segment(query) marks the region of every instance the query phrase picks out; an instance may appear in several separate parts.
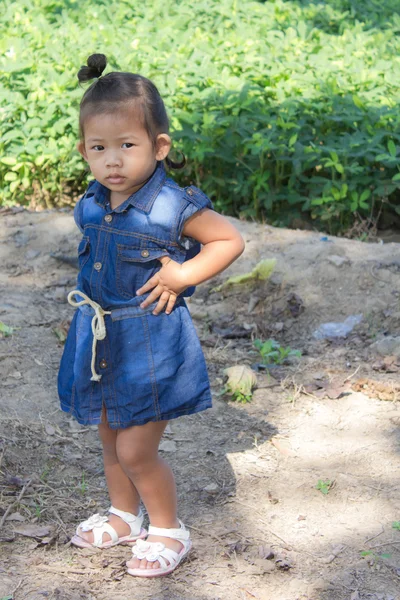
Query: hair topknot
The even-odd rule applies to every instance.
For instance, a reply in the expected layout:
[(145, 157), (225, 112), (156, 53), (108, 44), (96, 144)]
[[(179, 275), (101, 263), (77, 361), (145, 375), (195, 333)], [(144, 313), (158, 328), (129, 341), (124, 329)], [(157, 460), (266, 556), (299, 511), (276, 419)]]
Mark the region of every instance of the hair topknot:
[(107, 57), (103, 54), (93, 54), (88, 57), (87, 62), (87, 66), (82, 66), (79, 71), (77, 75), (79, 81), (82, 82), (88, 81), (94, 78), (99, 78), (102, 74), (107, 64)]

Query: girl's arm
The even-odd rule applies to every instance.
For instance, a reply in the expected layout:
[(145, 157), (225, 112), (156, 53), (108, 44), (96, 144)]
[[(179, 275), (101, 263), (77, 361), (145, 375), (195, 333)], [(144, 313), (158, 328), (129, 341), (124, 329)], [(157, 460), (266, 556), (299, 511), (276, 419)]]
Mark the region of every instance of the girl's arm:
[(159, 314), (165, 307), (165, 311), (168, 315), (174, 306), (177, 296), (189, 286), (197, 285), (211, 278), (225, 269), (237, 258), (241, 255), (244, 249), (244, 241), (237, 229), (224, 217), (209, 209), (202, 209), (186, 221), (183, 231), (183, 236), (193, 238), (200, 242), (203, 246), (198, 255), (182, 264), (176, 262), (167, 257), (161, 258), (162, 268), (143, 286), (136, 293), (140, 295), (152, 290), (147, 299), (140, 305), (143, 309), (159, 298), (159, 301), (152, 314)]

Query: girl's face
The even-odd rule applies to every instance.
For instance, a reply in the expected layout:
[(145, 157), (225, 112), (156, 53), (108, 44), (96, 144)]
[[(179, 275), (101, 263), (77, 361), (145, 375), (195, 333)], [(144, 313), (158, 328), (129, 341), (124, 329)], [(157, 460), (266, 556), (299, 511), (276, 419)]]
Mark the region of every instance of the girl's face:
[(111, 191), (111, 200), (114, 207), (123, 202), (131, 195), (142, 187), (151, 176), (156, 166), (156, 162), (165, 159), (171, 147), (171, 138), (166, 134), (161, 134), (157, 137), (155, 149), (145, 128), (128, 110), (122, 113), (94, 115), (86, 119), (84, 125), (84, 141), (78, 143), (78, 150), (88, 163), (94, 178)]

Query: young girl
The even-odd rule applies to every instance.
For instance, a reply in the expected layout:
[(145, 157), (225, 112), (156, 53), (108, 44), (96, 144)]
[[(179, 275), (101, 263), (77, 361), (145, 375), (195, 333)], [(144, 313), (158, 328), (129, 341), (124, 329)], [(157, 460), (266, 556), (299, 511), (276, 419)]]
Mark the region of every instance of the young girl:
[[(239, 232), (223, 217), (213, 211), (210, 200), (196, 187), (181, 188), (165, 174), (164, 161), (171, 168), (179, 166), (168, 158), (171, 146), (165, 106), (154, 84), (144, 77), (130, 73), (113, 72), (101, 77), (107, 63), (104, 55), (94, 54), (78, 72), (80, 82), (98, 78), (86, 91), (80, 105), (80, 140), (78, 150), (87, 162), (95, 179), (75, 207), (75, 220), (83, 236), (78, 248), (80, 266), (77, 287), (67, 298), (78, 309), (73, 317), (60, 367), (58, 386), (62, 409), (73, 414), (80, 424), (98, 424), (103, 448), (104, 468), (111, 504), (108, 516), (94, 515), (79, 525), (72, 541), (76, 546), (105, 548), (118, 544), (135, 542), (132, 559), (127, 562), (128, 574), (151, 578), (172, 572), (191, 549), (190, 533), (177, 518), (176, 488), (170, 466), (158, 455), (158, 446), (169, 419), (205, 410), (211, 406), (211, 396), (204, 357), (183, 297), (193, 294), (193, 287), (222, 271), (242, 253), (244, 244)], [(146, 506), (150, 522), (148, 532), (142, 528), (143, 516), (140, 501)]]

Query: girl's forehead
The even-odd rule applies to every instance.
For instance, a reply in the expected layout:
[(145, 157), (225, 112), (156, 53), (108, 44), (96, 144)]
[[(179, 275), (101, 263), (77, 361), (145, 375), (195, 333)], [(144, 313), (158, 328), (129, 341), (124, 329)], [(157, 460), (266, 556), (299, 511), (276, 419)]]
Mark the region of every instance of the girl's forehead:
[(105, 113), (90, 116), (85, 120), (84, 129), (85, 137), (92, 137), (95, 135), (102, 135), (108, 137), (117, 137), (123, 133), (128, 133), (140, 136), (148, 134), (139, 116), (131, 111), (123, 111), (125, 112)]

